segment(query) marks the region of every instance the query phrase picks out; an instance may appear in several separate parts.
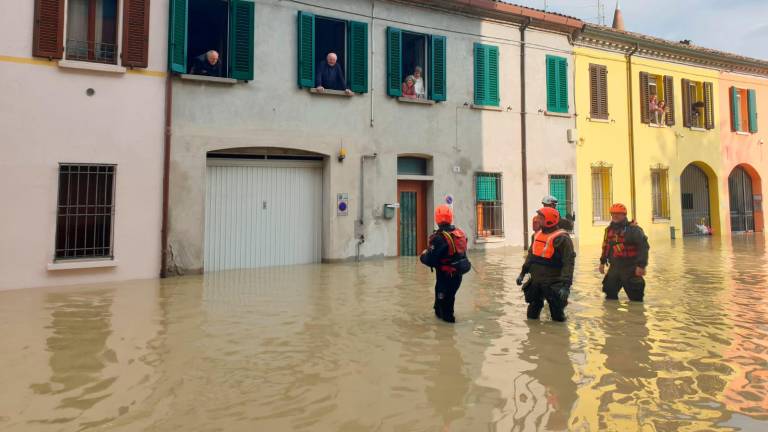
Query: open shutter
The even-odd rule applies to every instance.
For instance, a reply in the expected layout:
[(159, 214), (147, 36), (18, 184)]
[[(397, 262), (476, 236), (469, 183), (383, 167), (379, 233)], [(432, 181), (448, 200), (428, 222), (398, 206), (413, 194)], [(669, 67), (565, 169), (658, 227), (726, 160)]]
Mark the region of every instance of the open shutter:
[(741, 116), (740, 109), (740, 105), (738, 89), (735, 87), (731, 87), (730, 91), (731, 113), (732, 131), (738, 132), (741, 129), (740, 125)]
[(364, 22), (349, 21), (349, 36), (348, 40), (349, 52), (348, 58), (349, 86), (350, 90), (356, 93), (368, 93), (368, 24)]
[(146, 68), (148, 64), (149, 24), (150, 0), (124, 0), (123, 7), (123, 32), (121, 58), (123, 66), (127, 67), (142, 68)]
[(487, 101), (487, 105), (495, 106), (499, 106), (500, 101), (499, 92), (499, 51), (497, 46), (487, 46), (486, 50), (487, 54), (487, 68), (488, 72), (487, 81), (488, 86)]
[(485, 46), (476, 42), (474, 45), (474, 103), (477, 105), (488, 105), (488, 87), (487, 64), (487, 51)]
[(690, 80), (683, 79), (681, 80), (682, 86), (682, 101), (683, 119), (683, 123), (684, 127), (691, 127), (692, 123), (691, 103), (690, 92)]
[(447, 40), (445, 36), (431, 36), (430, 48), (431, 60), (430, 64), (429, 97), (435, 101), (443, 101), (447, 100), (447, 86), (446, 63), (446, 48)]
[(714, 129), (715, 115), (714, 111), (713, 88), (713, 83), (709, 82), (704, 82), (703, 85), (704, 96), (705, 110), (705, 128), (709, 130)]
[(568, 96), (568, 83), (567, 60), (566, 58), (559, 57), (557, 60), (557, 112), (562, 113), (567, 113), (569, 109)]
[(609, 118), (608, 101), (607, 94), (608, 90), (607, 81), (607, 67), (602, 64), (599, 68), (599, 82), (598, 86), (600, 90), (600, 99), (599, 97), (600, 109), (599, 113), (601, 118), (606, 120)]
[(229, 60), (230, 78), (246, 81), (251, 81), (254, 77), (254, 40), (255, 4), (250, 0), (230, 0), (230, 47)]
[(170, 71), (183, 74), (187, 73), (187, 34), (188, 12), (188, 0), (170, 0), (170, 7), (169, 16), (170, 20), (169, 31), (168, 62)]
[(757, 112), (757, 107), (756, 92), (753, 88), (748, 91), (748, 97), (749, 119), (749, 131), (752, 133), (758, 133)]
[(589, 67), (590, 102), (590, 117), (596, 119), (602, 118), (600, 115), (600, 102), (599, 74), (599, 66), (594, 64), (590, 64)]
[(649, 90), (649, 77), (648, 73), (644, 72), (640, 72), (639, 76), (640, 94), (640, 104), (641, 122), (645, 124), (649, 124), (650, 122), (649, 97), (650, 99)]
[(64, 10), (65, 0), (35, 0), (35, 6), (33, 32), (33, 56), (40, 57), (45, 57), (51, 59), (59, 59), (63, 58), (64, 44), (63, 40), (64, 18)]
[(668, 126), (675, 126), (675, 111), (674, 88), (674, 78), (671, 76), (664, 76), (664, 91), (665, 113), (665, 124)]
[(394, 97), (402, 97), (402, 30), (388, 26), (387, 31), (387, 79), (388, 95)]
[(548, 55), (546, 57), (546, 82), (547, 104), (547, 111), (553, 112), (557, 112), (557, 104), (558, 100), (557, 95), (558, 82), (557, 81), (557, 62), (556, 57)]
[(311, 13), (300, 11), (298, 15), (298, 68), (298, 86), (301, 88), (315, 88), (315, 16)]

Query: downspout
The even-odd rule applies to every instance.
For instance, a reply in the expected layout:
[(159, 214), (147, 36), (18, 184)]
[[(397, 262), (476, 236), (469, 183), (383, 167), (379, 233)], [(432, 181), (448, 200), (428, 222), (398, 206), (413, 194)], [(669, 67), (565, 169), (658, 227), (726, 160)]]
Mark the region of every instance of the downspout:
[(371, 0), (371, 13), (370, 17), (371, 21), (370, 28), (370, 59), (371, 67), (369, 71), (370, 77), (369, 94), (370, 92), (370, 127), (374, 128), (374, 100), (375, 84), (374, 80), (375, 76), (375, 60), (376, 56), (375, 53), (376, 49), (375, 44), (374, 14), (375, 10), (375, 0)]
[(633, 88), (632, 57), (639, 49), (639, 44), (635, 44), (632, 50), (626, 54), (627, 63), (628, 101), (629, 105), (628, 110), (628, 125), (629, 147), (630, 188), (631, 196), (631, 220), (636, 219), (636, 190), (635, 169), (634, 136), (634, 129), (633, 120), (634, 116), (633, 109), (634, 105), (633, 100)]
[(520, 33), (520, 93), (521, 107), (520, 111), (521, 121), (521, 151), (522, 185), (522, 199), (523, 203), (522, 207), (524, 242), (524, 250), (528, 250), (529, 244), (528, 211), (527, 164), (527, 134), (526, 91), (526, 80), (525, 31), (532, 22), (530, 17), (519, 27)]
[(366, 159), (374, 159), (377, 157), (377, 153), (374, 153), (370, 155), (362, 155), (360, 162), (360, 193), (359, 216), (360, 234), (358, 238), (356, 249), (356, 261), (360, 261), (360, 250), (361, 246), (365, 241), (365, 237), (363, 232), (364, 224), (364, 189), (365, 191), (364, 182), (364, 168)]
[(167, 72), (165, 90), (165, 112), (163, 169), (162, 202), (161, 242), (161, 266), (160, 277), (164, 278), (168, 276), (168, 227), (169, 193), (170, 157), (172, 129), (172, 76), (171, 71)]

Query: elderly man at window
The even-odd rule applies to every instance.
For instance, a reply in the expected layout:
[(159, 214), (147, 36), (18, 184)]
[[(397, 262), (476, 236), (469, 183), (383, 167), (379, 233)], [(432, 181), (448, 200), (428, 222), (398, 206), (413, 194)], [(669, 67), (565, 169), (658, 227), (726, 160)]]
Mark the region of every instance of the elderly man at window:
[(315, 84), (317, 91), (322, 92), (327, 89), (332, 90), (343, 91), (348, 95), (352, 95), (352, 91), (347, 86), (344, 72), (340, 64), (338, 64), (338, 58), (336, 54), (332, 52), (327, 55), (326, 60), (322, 62), (318, 65)]
[(219, 60), (219, 53), (214, 50), (210, 50), (194, 59), (192, 63), (191, 74), (198, 75), (213, 76), (218, 77), (222, 76), (221, 62)]

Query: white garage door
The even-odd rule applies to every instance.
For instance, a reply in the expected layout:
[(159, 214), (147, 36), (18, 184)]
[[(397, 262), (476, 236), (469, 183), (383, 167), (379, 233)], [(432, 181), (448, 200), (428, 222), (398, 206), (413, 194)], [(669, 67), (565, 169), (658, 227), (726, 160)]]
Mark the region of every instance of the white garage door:
[(322, 198), (322, 167), (320, 161), (285, 161), (277, 160), (261, 161), (230, 159), (208, 159), (205, 226), (205, 271), (211, 271), (321, 262)]

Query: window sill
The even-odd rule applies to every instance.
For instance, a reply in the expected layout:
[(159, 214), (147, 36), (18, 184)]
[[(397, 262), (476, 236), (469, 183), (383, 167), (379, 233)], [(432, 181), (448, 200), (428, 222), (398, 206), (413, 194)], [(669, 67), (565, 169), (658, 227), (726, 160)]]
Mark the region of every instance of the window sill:
[(734, 132), (738, 135), (745, 136), (750, 136), (751, 134), (751, 133), (740, 131), (739, 131)]
[(116, 267), (119, 261), (112, 259), (96, 259), (92, 260), (88, 260), (73, 260), (55, 261), (47, 265), (47, 270), (51, 271), (80, 269), (103, 268), (109, 268)]
[(200, 75), (186, 74), (179, 74), (180, 78), (184, 80), (195, 81), (208, 82), (233, 85), (231, 84), (237, 84), (239, 81), (231, 78), (216, 77)]
[(671, 223), (671, 219), (669, 218), (653, 218), (652, 222), (654, 223), (652, 224), (667, 224)]
[(496, 236), (498, 237), (483, 237), (477, 238), (475, 239), (475, 243), (483, 244), (484, 243), (501, 243), (505, 241), (505, 237), (500, 237)]
[(405, 103), (415, 104), (426, 105), (430, 106), (436, 104), (436, 102), (432, 100), (424, 99), (417, 99), (405, 97), (399, 97), (396, 99), (400, 102)]
[(91, 71), (112, 73), (119, 74), (124, 74), (127, 72), (127, 68), (121, 66), (109, 64), (97, 63), (83, 61), (63, 60), (58, 60), (58, 66), (62, 68), (69, 69), (86, 70)]
[(471, 103), (470, 108), (476, 110), (483, 110), (501, 112), (503, 111), (501, 107), (496, 106), (480, 105), (472, 104)]
[(667, 128), (667, 126), (665, 125), (661, 125), (652, 123), (648, 123), (648, 126), (652, 128)]
[(349, 94), (348, 94), (344, 91), (334, 90), (330, 90), (326, 89), (322, 91), (320, 91), (315, 88), (310, 88), (309, 91), (310, 93), (322, 96), (332, 96), (349, 97), (353, 97), (355, 93)]
[(544, 111), (544, 115), (546, 116), (553, 117), (568, 118), (572, 118), (572, 115), (569, 113), (560, 113), (556, 112)]
[(407, 175), (397, 175), (397, 180), (403, 180), (424, 181), (433, 181), (434, 179), (435, 178), (431, 175), (419, 175), (409, 174), (411, 175), (405, 174)]
[(601, 119), (591, 118), (587, 118), (587, 120), (591, 122), (602, 123), (609, 123), (612, 121), (609, 119)]
[(703, 132), (708, 132), (708, 130), (704, 128), (694, 127), (693, 127), (688, 128), (692, 131)]
[(606, 226), (610, 225), (611, 222), (609, 221), (593, 221), (593, 226)]

